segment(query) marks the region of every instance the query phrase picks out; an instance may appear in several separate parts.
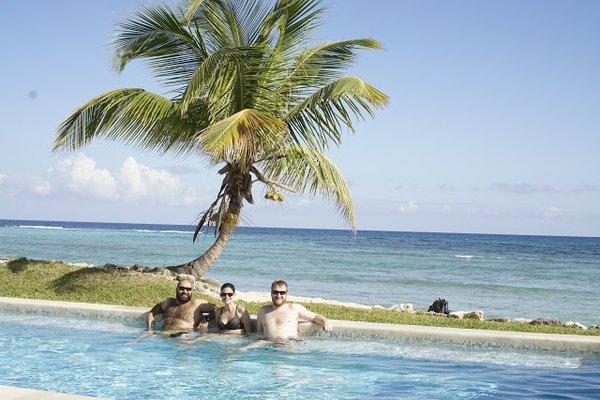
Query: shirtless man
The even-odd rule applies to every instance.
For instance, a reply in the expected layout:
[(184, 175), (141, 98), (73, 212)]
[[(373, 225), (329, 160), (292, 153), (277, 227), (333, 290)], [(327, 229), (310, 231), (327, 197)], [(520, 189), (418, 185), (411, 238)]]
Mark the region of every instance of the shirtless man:
[(271, 284), (271, 297), (273, 305), (265, 306), (260, 310), (257, 316), (257, 332), (267, 339), (276, 340), (295, 338), (298, 336), (298, 324), (299, 320), (311, 321), (316, 323), (322, 325), (324, 330), (331, 331), (332, 327), (328, 320), (323, 316), (310, 311), (300, 304), (286, 303), (288, 286), (286, 282), (278, 279)]
[(162, 302), (155, 305), (146, 316), (146, 321), (149, 333), (153, 330), (153, 324), (156, 315), (162, 314), (162, 327), (167, 330), (190, 331), (196, 329), (201, 332), (205, 332), (208, 324), (207, 318), (203, 314), (213, 313), (216, 305), (197, 299), (192, 299), (192, 287), (193, 283), (191, 278), (178, 278), (178, 283), (176, 289), (176, 298), (169, 298)]

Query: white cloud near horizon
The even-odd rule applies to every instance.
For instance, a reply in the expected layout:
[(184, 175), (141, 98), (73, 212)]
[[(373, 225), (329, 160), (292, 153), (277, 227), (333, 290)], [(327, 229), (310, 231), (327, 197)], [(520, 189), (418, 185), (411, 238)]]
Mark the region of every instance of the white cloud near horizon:
[(82, 195), (90, 195), (96, 198), (107, 200), (112, 200), (117, 198), (117, 181), (110, 171), (97, 167), (96, 161), (82, 154), (78, 154), (72, 158), (59, 162), (56, 167), (51, 167), (49, 171), (49, 175), (58, 179), (67, 188), (74, 193)]
[(131, 156), (125, 159), (120, 169), (114, 173), (107, 169), (98, 167), (95, 160), (80, 153), (49, 168), (44, 178), (36, 180), (30, 189), (34, 193), (40, 195), (46, 195), (51, 192), (60, 193), (65, 191), (75, 195), (109, 201), (142, 202), (152, 202), (175, 206), (180, 205), (190, 205), (198, 202), (201, 198), (193, 188), (185, 188), (180, 179), (163, 169), (155, 169), (139, 163)]
[(48, 180), (42, 179), (36, 179), (32, 184), (30, 187), (31, 191), (35, 194), (43, 196), (50, 194), (52, 191), (52, 185)]
[(554, 219), (562, 217), (566, 215), (562, 209), (556, 206), (548, 206), (550, 207), (545, 207), (538, 211), (536, 215), (544, 219)]
[(520, 194), (543, 193), (552, 193), (557, 192), (557, 189), (550, 185), (531, 183), (510, 183), (498, 182), (491, 185), (492, 188), (503, 192), (509, 193)]
[(419, 209), (419, 205), (413, 200), (408, 200), (405, 204), (401, 204), (397, 207), (397, 211), (401, 213), (410, 213), (415, 212)]

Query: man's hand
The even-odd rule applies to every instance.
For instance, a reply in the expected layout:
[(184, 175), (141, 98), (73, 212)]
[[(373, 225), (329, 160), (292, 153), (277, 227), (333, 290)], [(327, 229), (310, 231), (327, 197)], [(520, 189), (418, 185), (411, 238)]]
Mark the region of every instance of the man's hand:
[(332, 331), (332, 327), (333, 328), (330, 322), (326, 319), (324, 319), (324, 321), (323, 330), (328, 332)]
[(147, 327), (148, 332), (152, 332), (153, 330), (152, 323), (153, 325), (154, 320), (154, 316), (152, 312), (149, 312), (146, 317)]

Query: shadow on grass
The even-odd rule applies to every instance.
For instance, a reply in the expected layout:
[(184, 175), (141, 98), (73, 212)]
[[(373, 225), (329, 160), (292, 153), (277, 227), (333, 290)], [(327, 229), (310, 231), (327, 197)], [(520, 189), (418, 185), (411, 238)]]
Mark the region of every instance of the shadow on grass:
[(57, 294), (74, 293), (89, 290), (90, 280), (86, 278), (106, 274), (105, 271), (94, 268), (82, 268), (77, 270), (67, 273), (56, 279), (52, 283), (52, 288)]
[(27, 267), (29, 265), (36, 262), (35, 260), (29, 260), (29, 259), (25, 257), (21, 257), (16, 259), (8, 261), (7, 266), (8, 268), (11, 272), (16, 273), (24, 271)]

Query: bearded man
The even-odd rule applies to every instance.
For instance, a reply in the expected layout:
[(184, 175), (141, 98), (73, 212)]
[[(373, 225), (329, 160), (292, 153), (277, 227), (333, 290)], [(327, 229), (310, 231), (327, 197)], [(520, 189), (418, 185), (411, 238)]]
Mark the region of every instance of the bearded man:
[(178, 283), (176, 287), (176, 297), (167, 299), (157, 304), (150, 310), (146, 316), (146, 321), (149, 333), (153, 330), (153, 324), (156, 315), (162, 315), (162, 328), (165, 330), (172, 330), (182, 332), (187, 332), (195, 330), (202, 332), (206, 331), (210, 317), (214, 312), (215, 305), (199, 299), (192, 299), (193, 281), (193, 277), (177, 277)]

